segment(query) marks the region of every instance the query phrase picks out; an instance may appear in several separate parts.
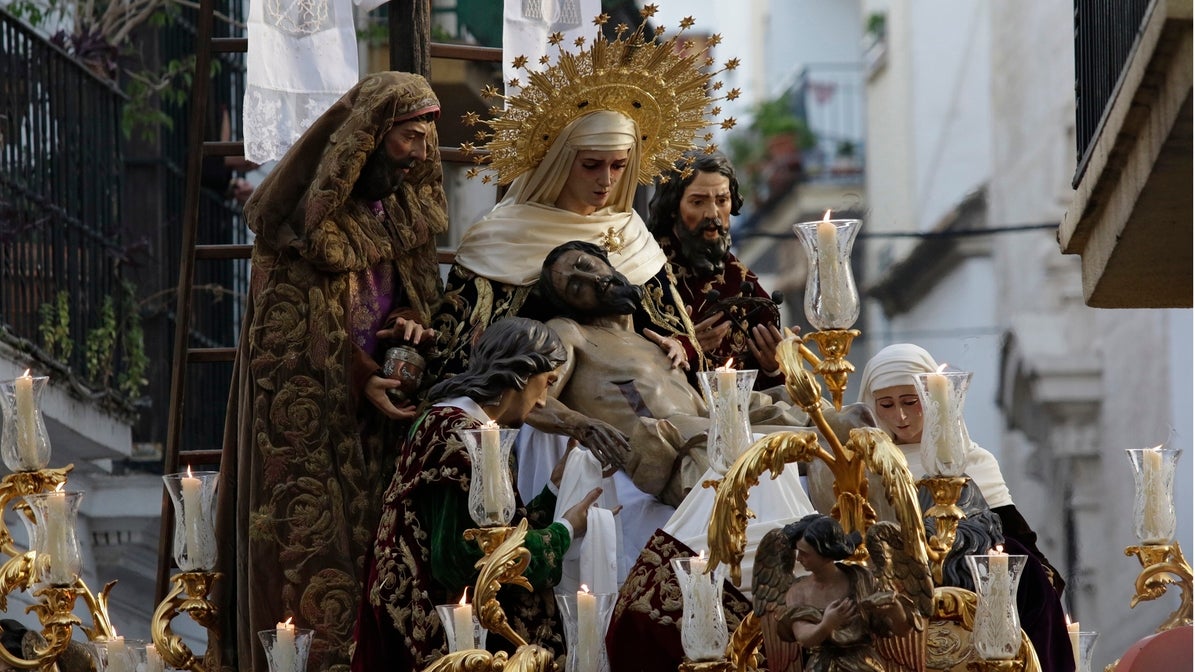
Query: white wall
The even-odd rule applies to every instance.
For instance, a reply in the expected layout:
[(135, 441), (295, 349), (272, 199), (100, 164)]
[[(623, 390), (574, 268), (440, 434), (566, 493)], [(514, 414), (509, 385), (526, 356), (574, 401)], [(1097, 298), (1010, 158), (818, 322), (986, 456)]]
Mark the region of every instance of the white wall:
[(911, 54), (911, 98), (914, 135), (913, 162), (909, 167), (913, 174), (915, 220), (920, 230), (930, 228), (957, 203), (959, 196), (975, 189), (986, 181), (990, 173), (990, 147), (984, 140), (989, 127), (990, 89), (989, 83), (990, 3), (983, 0), (919, 0), (908, 4), (909, 49)]
[[(1001, 429), (996, 400), (1001, 329), (996, 322), (992, 310), (995, 301), (990, 258), (971, 257), (946, 276), (911, 310), (887, 320), (877, 315), (864, 335), (866, 345), (859, 350), (872, 353), (891, 343), (911, 342), (926, 348), (938, 362), (973, 374), (966, 398), (964, 412), (969, 432), (973, 440), (999, 456)], [(855, 358), (856, 368), (861, 371), (866, 360)]]

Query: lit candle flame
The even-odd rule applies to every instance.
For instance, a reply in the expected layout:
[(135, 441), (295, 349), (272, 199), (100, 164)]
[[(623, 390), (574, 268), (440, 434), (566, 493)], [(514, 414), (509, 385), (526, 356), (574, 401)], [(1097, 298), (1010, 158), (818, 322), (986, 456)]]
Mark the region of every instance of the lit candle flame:
[(462, 606), (466, 605), (467, 603), (467, 596), (468, 588), (466, 587), (462, 595), (462, 597), (458, 604)]
[(65, 482), (61, 482), (63, 483), (59, 483), (55, 489), (55, 492), (63, 492), (65, 484)]
[(23, 375), (22, 378), (30, 378), (31, 376), (31, 369), (26, 369), (26, 370)]
[(991, 554), (998, 555), (1004, 555), (1003, 547), (1004, 548), (1002, 544), (998, 544), (991, 552)]
[(704, 559), (704, 549), (700, 550), (698, 558), (700, 560)]
[(293, 617), (288, 617), (283, 623), (284, 626), (291, 626)]
[(190, 465), (188, 465), (187, 468), (187, 477), (189, 478), (193, 477), (192, 470)]
[(944, 372), (947, 368), (948, 364), (944, 362), (939, 365), (935, 372), (940, 373)]
[(588, 584), (581, 584), (580, 586), (581, 592), (588, 594), (590, 591), (587, 585)]
[(824, 214), (823, 221), (830, 221), (831, 217), (832, 210), (831, 209), (827, 209)]

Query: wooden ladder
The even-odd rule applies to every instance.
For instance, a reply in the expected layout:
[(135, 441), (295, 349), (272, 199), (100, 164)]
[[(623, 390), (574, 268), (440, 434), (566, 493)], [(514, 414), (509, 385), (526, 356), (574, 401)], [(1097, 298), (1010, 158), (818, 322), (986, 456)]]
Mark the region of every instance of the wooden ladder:
[[(247, 52), (248, 38), (213, 37), (215, 0), (200, 0), (195, 25), (196, 38), (195, 71), (189, 100), (191, 104), (185, 191), (176, 303), (177, 315), (174, 336), (168, 423), (164, 451), (163, 473), (173, 473), (188, 466), (219, 466), (222, 450), (184, 448), (183, 426), (188, 367), (193, 364), (232, 362), (236, 354), (233, 347), (190, 348), (193, 291), (195, 287), (196, 261), (243, 261), (251, 256), (252, 245), (235, 244), (196, 244), (201, 194), (202, 163), (205, 157), (243, 156), (244, 148), (242, 141), (213, 141), (205, 139), (204, 117), (210, 93), (210, 78), (199, 74), (209, 72), (213, 54)], [(431, 42), (431, 0), (392, 0), (389, 5), (390, 67), (394, 70), (418, 73), (431, 80), (431, 57), (482, 62), (501, 62), (502, 49)], [(170, 574), (173, 567), (174, 522), (173, 507), (168, 494), (164, 494), (161, 507), (161, 525), (155, 601), (160, 603), (168, 591)], [(458, 148), (439, 147), (443, 163), (473, 164)], [(452, 251), (440, 251), (439, 259), (442, 264), (452, 263)]]

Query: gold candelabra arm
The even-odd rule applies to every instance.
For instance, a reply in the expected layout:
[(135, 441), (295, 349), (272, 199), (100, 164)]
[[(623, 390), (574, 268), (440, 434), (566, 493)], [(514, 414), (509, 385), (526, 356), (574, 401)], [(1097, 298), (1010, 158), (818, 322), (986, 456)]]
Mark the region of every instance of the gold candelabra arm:
[(855, 370), (854, 366), (846, 359), (853, 341), (862, 332), (854, 329), (831, 329), (812, 332), (805, 336), (803, 340), (811, 340), (817, 343), (822, 359), (815, 367), (816, 372), (823, 377), (829, 390), (836, 409), (841, 409), (843, 394), (847, 385), (849, 374)]
[(731, 467), (715, 487), (714, 504), (708, 535), (710, 554), (708, 570), (712, 571), (720, 562), (729, 565), (731, 578), (735, 586), (741, 585), (741, 562), (745, 551), (747, 521), (755, 515), (746, 507), (750, 488), (757, 484), (762, 473), (769, 470), (775, 478), (781, 474), (786, 464), (798, 461), (809, 461), (826, 452), (819, 446), (815, 433), (804, 431), (800, 432), (780, 432), (769, 435), (751, 445), (744, 454)]
[(927, 485), (935, 503), (925, 512), (926, 516), (933, 517), (936, 523), (935, 534), (928, 539), (927, 548), (935, 585), (942, 585), (944, 561), (954, 545), (959, 521), (965, 518), (965, 514), (957, 504), (962, 489), (969, 479), (964, 476), (957, 477), (941, 476), (927, 476), (918, 482), (918, 485)]
[(532, 586), (523, 574), (530, 563), (530, 552), (523, 545), (528, 527), (527, 519), (522, 519), (516, 528), (486, 528), (465, 530), (464, 535), (465, 540), (476, 540), (486, 555), (475, 564), (480, 570), (474, 592), (478, 618), (482, 626), (491, 632), (499, 634), (518, 647), (524, 647), (528, 643), (512, 629), (496, 596), (503, 584), (519, 585), (531, 592)]
[(60, 468), (23, 472), (16, 472), (5, 475), (0, 481), (0, 552), (10, 557), (18, 556), (23, 552), (16, 547), (3, 517), (10, 504), (31, 522), (33, 521), (32, 512), (24, 502), (14, 503), (14, 501), (26, 495), (52, 491), (67, 481), (67, 473), (73, 469), (73, 464)]
[[(151, 624), (151, 636), (156, 648), (163, 658), (171, 667), (199, 672), (219, 668), (218, 653), (218, 607), (207, 596), (213, 582), (222, 575), (215, 572), (183, 572), (172, 577), (172, 589), (156, 609)], [(204, 661), (198, 658), (171, 628), (171, 622), (179, 613), (185, 613), (209, 631), (209, 644)]]
[(505, 652), (491, 653), (480, 650), (470, 650), (451, 653), (438, 659), (429, 666), (423, 669), (423, 672), (557, 672), (558, 668), (552, 651), (535, 644), (528, 644), (519, 647), (514, 653), (508, 656)]
[(1141, 601), (1157, 599), (1165, 593), (1169, 585), (1177, 584), (1181, 592), (1181, 602), (1179, 608), (1170, 615), (1158, 628), (1157, 633), (1177, 627), (1192, 625), (1192, 569), (1183, 556), (1178, 540), (1165, 544), (1151, 544), (1126, 547), (1125, 555), (1137, 557), (1143, 568), (1135, 583), (1136, 593), (1130, 601), (1130, 607), (1134, 609)]
[(24, 590), (32, 585), (39, 571), (39, 559), (35, 551), (28, 552), (11, 557), (0, 567), (0, 613), (7, 612), (8, 608), (7, 598), (15, 590)]
[(758, 667), (756, 655), (763, 640), (762, 627), (759, 619), (752, 610), (744, 617), (731, 635), (727, 648), (726, 657), (733, 665), (736, 672), (747, 672)]
[[(830, 514), (842, 523), (846, 532), (856, 531), (863, 532), (877, 517), (868, 499), (868, 487), (863, 458), (869, 446), (853, 436), (844, 445), (824, 414), (821, 387), (814, 375), (803, 367), (801, 362), (808, 350), (797, 338), (787, 338), (781, 342), (777, 349), (779, 363), (785, 374), (785, 386), (792, 400), (808, 414), (829, 447), (829, 451), (821, 448), (815, 456), (827, 465), (834, 477), (834, 492), (836, 500)], [(860, 545), (856, 559), (861, 561), (865, 558), (866, 549)]]
[(108, 595), (118, 581), (114, 580), (107, 583), (98, 594), (94, 594), (80, 576), (76, 581), (74, 589), (82, 596), (92, 618), (92, 628), (82, 627), (84, 632), (90, 641), (109, 639), (116, 636), (116, 632), (112, 624), (108, 611)]
[(47, 586), (33, 593), (42, 600), (30, 606), (27, 610), (36, 614), (43, 627), (42, 634), (45, 641), (45, 646), (34, 646), (33, 657), (29, 659), (14, 656), (4, 647), (0, 647), (0, 659), (10, 667), (26, 670), (49, 670), (61, 654), (65, 651), (71, 640), (72, 627), (80, 624), (80, 620), (73, 613), (76, 596), (74, 588), (70, 586)]

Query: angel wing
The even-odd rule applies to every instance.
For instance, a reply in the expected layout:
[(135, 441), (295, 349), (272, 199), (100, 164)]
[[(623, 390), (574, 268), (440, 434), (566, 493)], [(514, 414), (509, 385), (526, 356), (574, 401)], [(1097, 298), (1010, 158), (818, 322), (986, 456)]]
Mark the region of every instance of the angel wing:
[(791, 634), (787, 639), (780, 637), (778, 617), (785, 608), (785, 597), (794, 580), (795, 552), (791, 541), (780, 527), (765, 534), (756, 548), (752, 580), (753, 613), (760, 621), (763, 646), (769, 671), (787, 671), (791, 663), (800, 658), (800, 646), (791, 640)]
[(898, 526), (878, 522), (868, 530), (867, 545), (874, 567), (873, 572), (882, 589), (895, 591), (908, 597), (922, 615), (933, 614), (933, 582), (929, 563), (923, 519), (916, 489), (903, 454), (884, 431), (873, 428), (859, 428), (851, 431), (851, 442), (859, 446), (868, 469), (877, 474), (882, 482), (886, 499), (895, 511)]
[(876, 652), (887, 661), (890, 669), (924, 670), (925, 641), (924, 620), (933, 614), (934, 589), (928, 555), (924, 525), (916, 488), (903, 454), (884, 431), (873, 428), (860, 428), (851, 431), (851, 442), (859, 448), (868, 469), (879, 477), (886, 500), (894, 511), (897, 522), (879, 521), (868, 529), (865, 540), (872, 565), (872, 572), (879, 590), (912, 608), (915, 613), (910, 618), (921, 624), (902, 636), (880, 637), (876, 642)]

